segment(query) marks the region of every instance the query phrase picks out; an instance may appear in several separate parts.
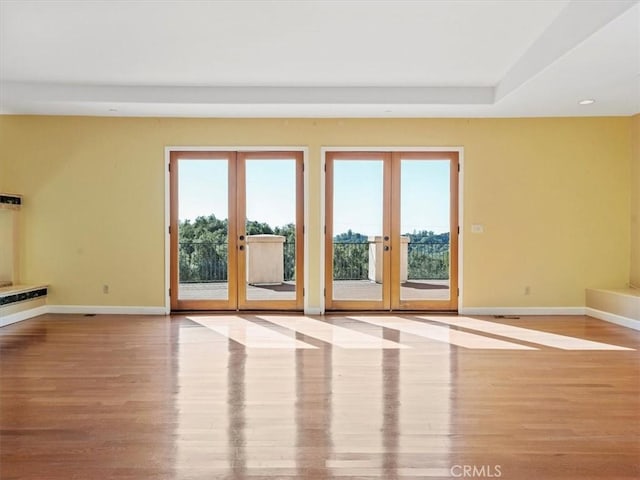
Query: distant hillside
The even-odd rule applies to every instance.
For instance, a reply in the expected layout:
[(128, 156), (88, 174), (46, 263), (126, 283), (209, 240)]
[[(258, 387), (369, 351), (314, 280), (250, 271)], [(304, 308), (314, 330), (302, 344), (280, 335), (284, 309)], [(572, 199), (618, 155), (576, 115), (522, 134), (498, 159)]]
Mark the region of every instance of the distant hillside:
[[(402, 235), (409, 237), (411, 244), (449, 244), (449, 232), (439, 234), (435, 234), (433, 231), (424, 231), (415, 231), (412, 233), (406, 233)], [(368, 236), (354, 232), (349, 229), (348, 231), (334, 236), (334, 243), (368, 243)]]

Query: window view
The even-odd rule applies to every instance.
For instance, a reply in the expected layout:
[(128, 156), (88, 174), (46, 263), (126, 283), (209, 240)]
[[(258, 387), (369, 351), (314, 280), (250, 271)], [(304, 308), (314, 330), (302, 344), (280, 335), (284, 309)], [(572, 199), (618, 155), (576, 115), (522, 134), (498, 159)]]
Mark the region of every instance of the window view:
[(450, 165), (448, 160), (425, 160), (414, 159), (401, 161), (401, 229), (400, 300), (446, 300), (450, 298), (449, 279), (449, 260), (450, 244), (449, 240), (450, 210)]
[(248, 159), (245, 166), (246, 186), (246, 217), (245, 221), (246, 239), (246, 294), (248, 300), (273, 299), (295, 300), (296, 244), (296, 164), (294, 159), (273, 160)]
[(333, 167), (334, 176), (333, 181), (333, 298), (339, 300), (382, 300), (382, 283), (374, 281), (382, 276), (382, 254), (375, 249), (376, 242), (381, 245), (383, 218), (383, 162), (379, 160), (336, 160)]
[(179, 298), (187, 300), (199, 299), (216, 300), (228, 300), (228, 163), (227, 159), (213, 160), (194, 160), (184, 159), (179, 161), (179, 181), (178, 262)]

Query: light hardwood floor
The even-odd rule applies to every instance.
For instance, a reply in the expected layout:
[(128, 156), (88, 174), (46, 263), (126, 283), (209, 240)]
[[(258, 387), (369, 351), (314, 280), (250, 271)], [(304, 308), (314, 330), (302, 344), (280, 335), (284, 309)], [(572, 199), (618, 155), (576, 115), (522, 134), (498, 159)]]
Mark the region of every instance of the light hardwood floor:
[(640, 479), (640, 332), (586, 317), (530, 317), (503, 319), (401, 314), (314, 317), (230, 314), (224, 315), (185, 315), (168, 317), (48, 315), (0, 328), (0, 479), (315, 479), (354, 478), (371, 479), (496, 478), (520, 480)]

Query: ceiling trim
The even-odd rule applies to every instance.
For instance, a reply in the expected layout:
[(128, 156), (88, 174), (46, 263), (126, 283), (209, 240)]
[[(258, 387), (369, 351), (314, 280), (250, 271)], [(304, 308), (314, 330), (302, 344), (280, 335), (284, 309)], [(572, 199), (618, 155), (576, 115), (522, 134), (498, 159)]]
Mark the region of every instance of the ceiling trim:
[[(638, 62), (632, 58), (640, 49), (637, 26), (640, 19), (640, 0), (568, 0), (553, 21), (539, 27), (542, 32), (497, 82), (481, 83), (458, 78), (457, 82), (415, 86), (388, 85), (368, 86), (347, 83), (342, 86), (297, 86), (293, 79), (289, 86), (269, 86), (268, 82), (237, 86), (218, 84), (155, 84), (152, 79), (145, 84), (111, 83), (105, 79), (90, 84), (77, 81), (57, 82), (52, 80), (31, 81), (27, 78), (0, 81), (0, 114), (106, 115), (131, 116), (451, 116), (493, 116), (624, 115), (636, 113), (640, 91), (632, 85), (637, 80)], [(598, 103), (590, 107), (576, 106), (583, 98), (595, 98)], [(418, 53), (422, 45), (416, 44), (411, 47)], [(589, 75), (595, 68), (599, 75)], [(500, 71), (492, 78), (500, 78)]]
[[(368, 104), (386, 105), (421, 104), (435, 104), (485, 105), (494, 103), (494, 87), (208, 87), (85, 85), (15, 82), (3, 82), (2, 96), (13, 101), (39, 101), (49, 103), (72, 102), (82, 102), (128, 104), (136, 103), (195, 104), (245, 105), (250, 104), (313, 104), (317, 105)], [(11, 107), (9, 102), (3, 102), (5, 110)]]
[(497, 85), (495, 95), (496, 102), (500, 100), (533, 78), (547, 67), (613, 20), (638, 3), (640, 0), (612, 0), (605, 2), (587, 2), (579, 0), (572, 0), (560, 13), (554, 21), (520, 58)]

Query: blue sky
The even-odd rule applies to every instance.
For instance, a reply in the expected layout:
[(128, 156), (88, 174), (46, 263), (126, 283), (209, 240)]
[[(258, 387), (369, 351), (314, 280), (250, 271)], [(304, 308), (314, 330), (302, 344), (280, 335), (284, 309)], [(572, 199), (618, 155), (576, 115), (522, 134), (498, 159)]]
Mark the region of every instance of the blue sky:
[(449, 173), (450, 165), (449, 161), (433, 160), (426, 161), (414, 160), (402, 160), (401, 169), (401, 233), (410, 233), (416, 230), (430, 230), (436, 233), (449, 232), (450, 200), (450, 177)]
[[(367, 235), (381, 235), (382, 215), (382, 162), (378, 160), (337, 160), (334, 164), (334, 235), (350, 230)], [(449, 216), (449, 161), (437, 161), (403, 160), (401, 167), (401, 231), (406, 234), (416, 230), (431, 230), (437, 233), (448, 232)], [(268, 223), (272, 226), (281, 226), (295, 221), (295, 165), (293, 160), (247, 160), (246, 172), (247, 192), (247, 215), (249, 219)], [(213, 214), (222, 219), (228, 218), (228, 173), (226, 161), (181, 160), (179, 164), (179, 219), (184, 220)]]
[[(295, 222), (295, 160), (246, 160), (247, 219), (269, 223), (273, 227)], [(226, 219), (228, 215), (228, 170), (226, 161), (181, 160), (179, 164), (179, 220), (194, 219), (198, 216), (207, 216), (213, 213), (217, 218)]]
[(179, 192), (179, 219), (184, 220), (188, 219), (193, 220), (199, 216), (206, 216), (213, 214), (220, 219), (226, 219), (228, 215), (228, 171), (227, 162), (222, 160), (218, 161), (190, 160), (179, 160), (178, 188)]
[[(344, 232), (350, 228), (354, 232), (366, 235), (382, 235), (382, 205), (383, 165), (380, 160), (339, 160), (334, 163), (334, 235)], [(449, 162), (432, 160), (428, 161), (412, 160), (403, 160), (401, 166), (401, 233), (408, 233), (421, 230), (429, 230), (440, 233), (449, 231)]]

